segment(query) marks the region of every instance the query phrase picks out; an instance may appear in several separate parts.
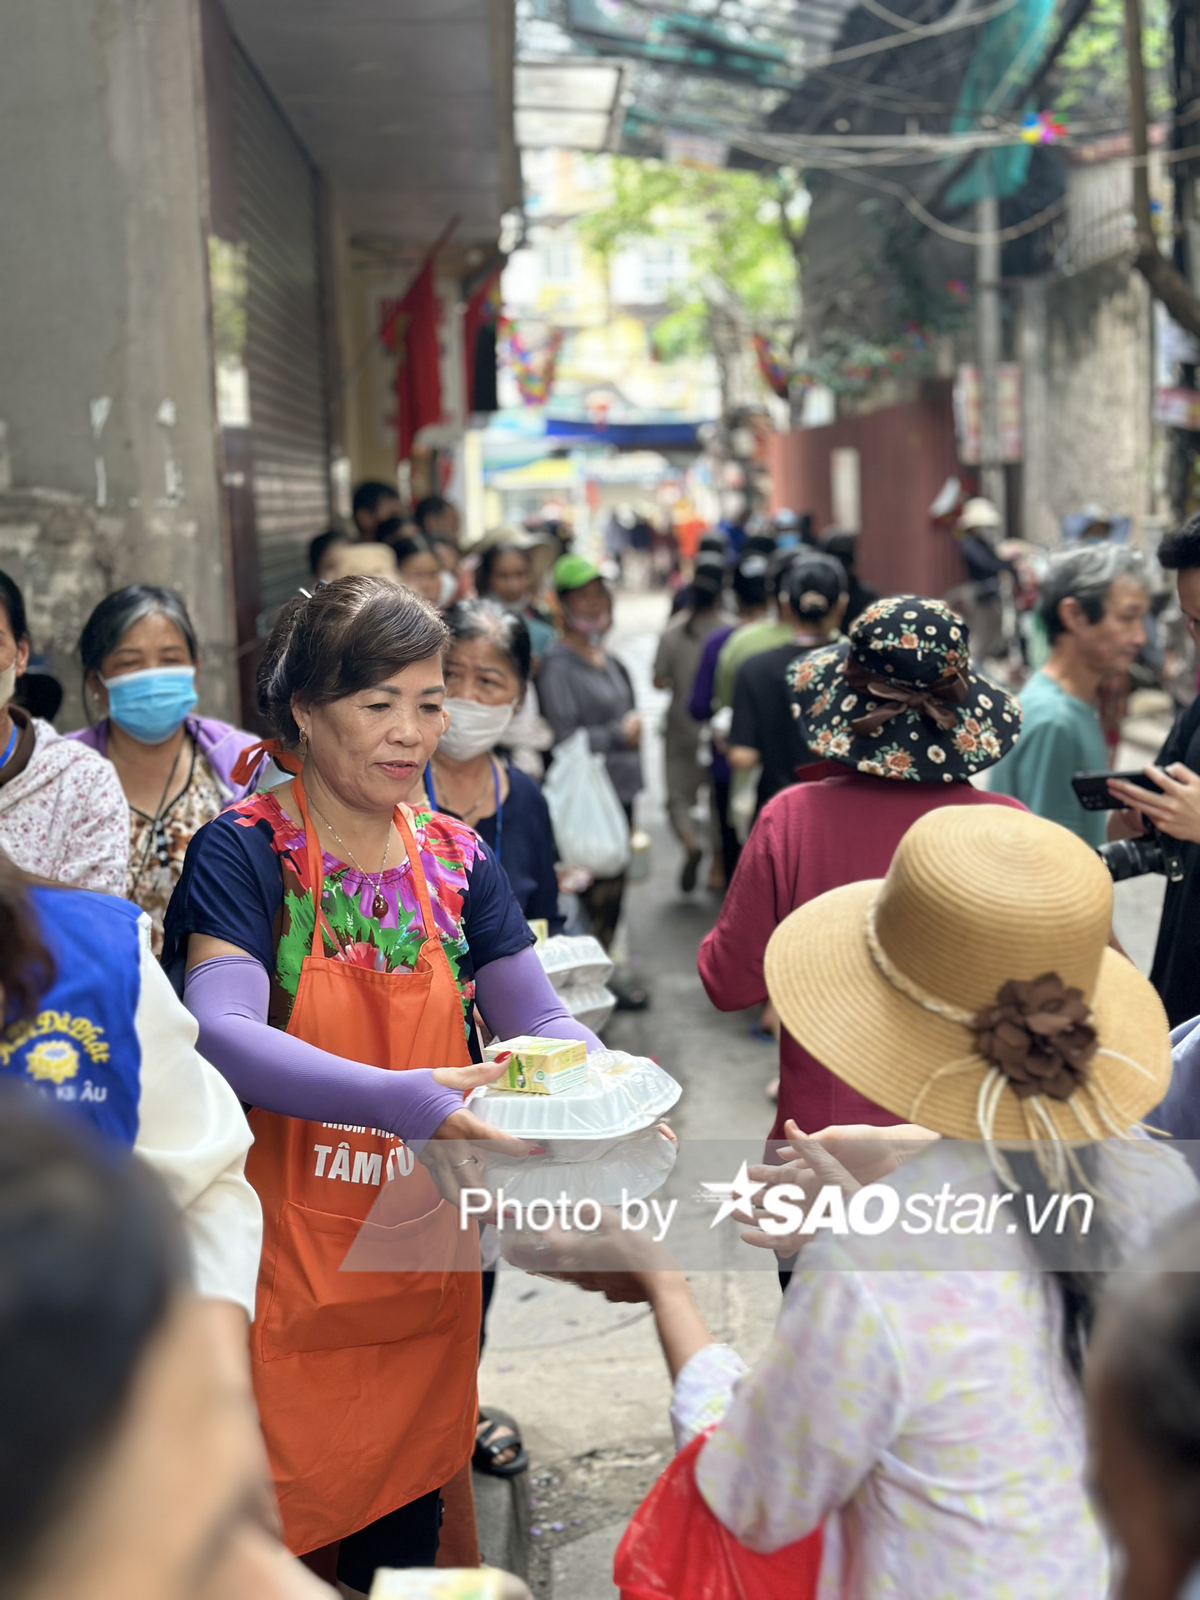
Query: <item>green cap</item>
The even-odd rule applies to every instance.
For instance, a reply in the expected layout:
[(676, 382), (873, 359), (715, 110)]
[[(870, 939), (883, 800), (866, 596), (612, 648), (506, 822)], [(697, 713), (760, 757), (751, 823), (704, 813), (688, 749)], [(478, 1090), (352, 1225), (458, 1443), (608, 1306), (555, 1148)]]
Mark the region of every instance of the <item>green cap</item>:
[(559, 558), (553, 568), (553, 581), (555, 589), (559, 593), (574, 591), (602, 577), (598, 568), (584, 557), (577, 554), (566, 554)]

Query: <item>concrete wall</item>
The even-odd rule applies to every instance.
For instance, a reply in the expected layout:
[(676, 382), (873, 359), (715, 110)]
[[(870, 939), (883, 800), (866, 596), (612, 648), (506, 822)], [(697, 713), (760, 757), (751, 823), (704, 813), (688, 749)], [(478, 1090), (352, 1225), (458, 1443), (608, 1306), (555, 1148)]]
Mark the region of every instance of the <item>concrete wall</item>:
[(1023, 368), (1024, 444), (1023, 527), (1027, 538), (1053, 546), (1061, 540), (1059, 518), (1092, 501), (1133, 518), (1133, 538), (1139, 539), (1142, 518), (1152, 507), (1152, 335), (1150, 297), (1144, 285), (1121, 256), (1066, 277), (1029, 279), (1021, 286), (1017, 352)]
[(194, 0), (5, 0), (0, 75), (0, 417), (7, 423), (13, 488), (31, 493), (0, 497), (0, 563), (25, 585), (38, 632), (34, 642), (62, 667), (74, 644), (78, 621), (109, 586), (142, 579), (179, 588), (191, 608), (206, 655), (204, 709), (220, 714), (232, 708), (230, 605), (220, 513), (207, 289), (203, 130)]

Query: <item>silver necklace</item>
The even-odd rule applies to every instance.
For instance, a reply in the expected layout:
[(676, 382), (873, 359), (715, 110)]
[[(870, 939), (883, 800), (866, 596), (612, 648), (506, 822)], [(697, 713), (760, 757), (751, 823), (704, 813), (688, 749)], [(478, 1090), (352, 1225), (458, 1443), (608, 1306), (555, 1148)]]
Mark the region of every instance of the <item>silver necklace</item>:
[[(392, 829), (389, 824), (382, 865), (374, 883), (374, 894), (371, 910), (375, 920), (381, 920), (387, 911), (387, 903), (381, 892), (381, 878), (387, 867)], [(321, 811), (309, 798), (309, 806), (340, 846), (365, 881), (370, 882), (370, 876), (357, 861), (349, 847)]]

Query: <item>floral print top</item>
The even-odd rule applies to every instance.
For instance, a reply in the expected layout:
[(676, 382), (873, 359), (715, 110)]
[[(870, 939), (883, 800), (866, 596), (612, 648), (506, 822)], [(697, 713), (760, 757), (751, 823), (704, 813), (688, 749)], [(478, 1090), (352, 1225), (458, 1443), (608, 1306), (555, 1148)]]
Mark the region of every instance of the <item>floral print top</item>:
[[(325, 955), (380, 971), (411, 972), (428, 933), (437, 932), (460, 990), (468, 1043), (475, 1045), (472, 1017), (476, 969), (526, 948), (534, 940), (499, 863), (473, 829), (454, 818), (426, 810), (413, 816), (413, 833), (430, 894), (435, 930), (424, 927), (409, 861), (368, 875), (328, 854), (323, 855), (322, 907), (328, 928), (323, 934)], [(190, 933), (220, 938), (252, 954), (273, 977), (268, 1022), (285, 1029), (297, 990), (303, 958), (310, 953), (315, 915), (304, 830), (287, 817), (272, 791), (261, 792), (235, 804), (195, 834), (166, 917), (163, 964), (179, 987)], [(382, 918), (372, 916), (377, 891), (386, 904)]]
[(181, 873), (188, 845), (197, 831), (220, 812), (226, 802), (219, 785), (202, 753), (194, 747), (188, 781), (157, 820), (130, 806), (130, 845), (126, 895), (151, 917), (151, 946), (155, 956), (162, 956), (164, 915)]
[[(894, 1270), (895, 1261), (914, 1258), (890, 1236), (820, 1236), (802, 1251), (768, 1350), (751, 1372), (729, 1346), (707, 1345), (677, 1375), (671, 1410), (678, 1444), (716, 1425), (696, 1464), (696, 1486), (722, 1523), (752, 1550), (775, 1551), (825, 1526), (819, 1600), (1102, 1600), (1108, 1591), (1109, 1557), (1087, 1495), (1083, 1401), (1061, 1355), (1061, 1297), (1021, 1234), (958, 1239), (946, 1259), (977, 1264), (976, 1270)], [(1195, 1202), (1196, 1181), (1179, 1154), (1147, 1141), (1107, 1142), (1098, 1178), (1115, 1244), (1132, 1261), (1166, 1218)], [(999, 1194), (998, 1185), (980, 1144), (941, 1139), (888, 1180), (903, 1193)]]

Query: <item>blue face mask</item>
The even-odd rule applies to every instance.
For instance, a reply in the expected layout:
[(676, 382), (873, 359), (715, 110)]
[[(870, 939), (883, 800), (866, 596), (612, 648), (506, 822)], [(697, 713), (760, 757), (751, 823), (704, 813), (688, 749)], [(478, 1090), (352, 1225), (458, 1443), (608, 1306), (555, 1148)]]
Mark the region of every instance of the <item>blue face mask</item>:
[(195, 668), (190, 666), (149, 669), (101, 680), (108, 694), (110, 719), (137, 741), (152, 745), (162, 744), (178, 730), (187, 714), (198, 703), (195, 688)]

